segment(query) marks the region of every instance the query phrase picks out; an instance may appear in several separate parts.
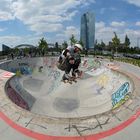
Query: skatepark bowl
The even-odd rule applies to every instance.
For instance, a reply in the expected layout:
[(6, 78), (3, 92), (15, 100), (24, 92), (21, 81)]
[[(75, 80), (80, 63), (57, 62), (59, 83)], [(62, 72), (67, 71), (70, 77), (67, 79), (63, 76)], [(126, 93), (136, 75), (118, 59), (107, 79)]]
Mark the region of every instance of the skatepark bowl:
[[(82, 78), (76, 78), (77, 82), (68, 83), (64, 83), (61, 81), (64, 71), (59, 70), (57, 67), (57, 57), (40, 57), (36, 58), (24, 58), (15, 60), (11, 60), (1, 63), (0, 66), (1, 71), (0, 74), (5, 78), (6, 78), (4, 86), (3, 84), (5, 94), (3, 94), (1, 99), (9, 104), (1, 110), (12, 120), (17, 124), (34, 132), (40, 133), (44, 135), (55, 136), (64, 136), (72, 137), (85, 136), (94, 134), (109, 130), (117, 126), (122, 122), (127, 120), (134, 113), (127, 110), (126, 111), (126, 107), (130, 105), (137, 106), (138, 102), (134, 101), (137, 95), (135, 86), (134, 81), (134, 77), (118, 69), (118, 66), (113, 63), (108, 62), (92, 58), (83, 58), (79, 69), (83, 71)], [(118, 118), (116, 114), (118, 114)]]

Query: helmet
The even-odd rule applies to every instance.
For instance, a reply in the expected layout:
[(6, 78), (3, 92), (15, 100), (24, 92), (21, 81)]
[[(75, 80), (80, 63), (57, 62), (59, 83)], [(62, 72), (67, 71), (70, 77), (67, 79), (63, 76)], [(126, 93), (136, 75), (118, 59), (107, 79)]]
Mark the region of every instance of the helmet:
[(80, 44), (76, 44), (73, 46), (79, 48), (82, 52), (83, 48)]

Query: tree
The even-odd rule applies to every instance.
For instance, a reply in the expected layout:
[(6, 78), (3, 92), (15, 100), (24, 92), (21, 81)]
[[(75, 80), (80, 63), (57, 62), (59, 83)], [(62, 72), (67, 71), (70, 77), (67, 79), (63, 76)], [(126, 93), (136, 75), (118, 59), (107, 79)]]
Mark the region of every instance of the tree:
[(104, 42), (102, 40), (101, 42), (101, 46), (102, 50), (105, 50), (105, 46), (106, 46)]
[(62, 49), (66, 49), (68, 46), (68, 44), (65, 40), (62, 44)]
[(38, 44), (40, 45), (38, 47), (43, 56), (44, 56), (45, 52), (48, 48), (48, 46), (47, 41), (43, 38), (41, 38)]
[(94, 50), (97, 50), (98, 48), (98, 42), (96, 38), (94, 45)]
[(117, 53), (117, 48), (118, 48), (120, 44), (120, 40), (115, 32), (114, 31), (114, 35), (115, 35), (113, 39), (112, 37), (112, 43), (113, 47), (112, 50), (114, 54), (114, 49), (115, 49)]
[(79, 41), (76, 40), (74, 35), (72, 33), (72, 36), (70, 38), (70, 42), (71, 46), (77, 43)]
[(18, 55), (19, 51), (19, 48), (17, 47), (13, 49), (14, 53), (14, 55)]
[(24, 54), (28, 54), (29, 52), (29, 47), (28, 49), (27, 47), (23, 49)]
[(130, 40), (126, 34), (125, 39), (125, 43), (124, 41), (125, 47), (129, 47), (130, 43)]
[(59, 46), (57, 41), (55, 44), (56, 51), (58, 52), (59, 50)]

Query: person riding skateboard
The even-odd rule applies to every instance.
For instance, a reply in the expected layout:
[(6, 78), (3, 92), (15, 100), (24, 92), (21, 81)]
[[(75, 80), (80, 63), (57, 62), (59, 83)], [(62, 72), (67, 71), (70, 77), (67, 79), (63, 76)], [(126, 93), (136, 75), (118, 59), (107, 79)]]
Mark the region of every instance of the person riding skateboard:
[[(59, 64), (58, 68), (66, 72), (66, 71), (70, 71), (68, 72), (69, 74), (72, 68), (72, 76), (75, 77), (76, 77), (76, 73), (77, 74), (79, 78), (82, 74), (82, 73), (83, 72), (78, 69), (81, 62), (81, 58), (80, 53), (83, 49), (81, 45), (80, 44), (76, 44), (73, 46), (69, 46), (64, 50), (62, 52), (59, 58)], [(70, 64), (68, 60), (70, 60), (68, 59), (72, 58), (74, 59), (74, 63), (72, 64)]]

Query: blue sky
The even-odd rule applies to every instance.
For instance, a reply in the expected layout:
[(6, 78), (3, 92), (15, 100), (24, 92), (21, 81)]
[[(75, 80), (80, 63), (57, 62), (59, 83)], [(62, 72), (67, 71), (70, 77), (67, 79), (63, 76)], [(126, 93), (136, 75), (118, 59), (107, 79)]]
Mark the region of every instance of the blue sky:
[(80, 33), (80, 23), (81, 15), (85, 12), (90, 11), (94, 11), (96, 21), (95, 22), (96, 31), (95, 32), (96, 39), (97, 39), (99, 43), (102, 39), (106, 44), (111, 40), (113, 36), (113, 32), (116, 32), (122, 43), (123, 42), (126, 34), (127, 34), (131, 42), (131, 46), (137, 46), (137, 39), (140, 38), (140, 0), (0, 0), (0, 45), (5, 44), (13, 47), (20, 44), (25, 43), (37, 45), (40, 38), (44, 37), (48, 42), (57, 42), (61, 43), (65, 40), (68, 41), (72, 33), (79, 41)]

